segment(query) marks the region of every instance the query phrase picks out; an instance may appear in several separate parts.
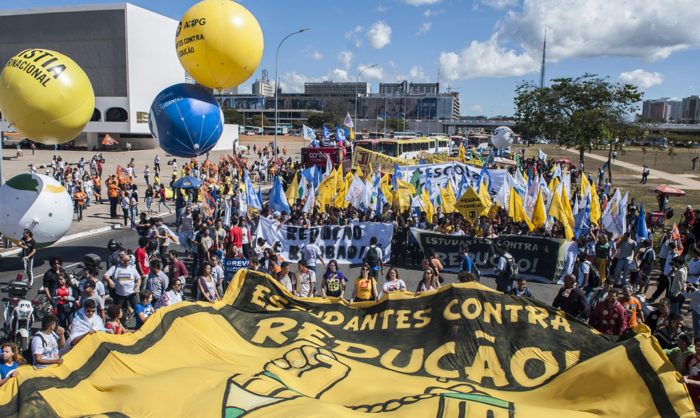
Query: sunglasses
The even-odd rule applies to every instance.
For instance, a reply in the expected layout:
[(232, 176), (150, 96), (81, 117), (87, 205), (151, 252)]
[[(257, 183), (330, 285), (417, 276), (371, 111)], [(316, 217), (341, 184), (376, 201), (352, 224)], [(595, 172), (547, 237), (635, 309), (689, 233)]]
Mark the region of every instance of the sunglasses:
[(84, 311), (87, 313), (92, 313), (93, 315), (96, 311), (96, 309), (92, 309)]
[(369, 269), (367, 268), (362, 268), (361, 271), (369, 271)]

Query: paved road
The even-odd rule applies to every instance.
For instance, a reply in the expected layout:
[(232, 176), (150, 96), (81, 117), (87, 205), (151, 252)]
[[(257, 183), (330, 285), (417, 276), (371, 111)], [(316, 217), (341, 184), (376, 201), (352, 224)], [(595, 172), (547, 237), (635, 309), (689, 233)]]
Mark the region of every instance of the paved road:
[[(28, 296), (30, 299), (35, 298), (42, 284), (44, 274), (49, 268), (48, 258), (54, 255), (60, 255), (64, 261), (64, 268), (69, 270), (81, 262), (86, 253), (95, 253), (105, 260), (108, 253), (106, 246), (107, 242), (113, 238), (119, 240), (128, 248), (137, 249), (137, 235), (134, 231), (123, 229), (109, 231), (62, 244), (39, 250), (35, 260), (34, 273), (35, 277), (33, 287)], [(0, 286), (1, 286), (16, 278), (18, 273), (22, 273), (22, 265), (19, 257), (12, 257), (0, 259)], [(557, 285), (531, 283), (530, 287), (535, 297), (546, 302), (551, 303), (558, 289)], [(405, 281), (409, 290), (415, 290), (422, 275), (422, 270), (403, 267), (398, 267), (400, 278)], [(359, 267), (353, 267), (342, 264), (341, 269), (351, 281), (359, 276)], [(481, 283), (495, 289), (495, 282), (492, 278), (484, 277)], [(456, 274), (445, 274), (446, 283), (456, 283)], [(383, 284), (385, 279), (381, 278), (377, 281), (379, 289)], [(180, 247), (176, 245), (172, 249), (183, 251)], [(352, 284), (346, 294), (351, 296)], [(319, 264), (318, 269), (319, 273), (323, 271), (323, 267)], [(172, 221), (172, 216), (170, 219), (166, 218), (166, 222)], [(317, 282), (320, 284), (320, 277)], [(294, 272), (297, 267), (293, 267)]]
[[(696, 190), (700, 190), (700, 181), (695, 180), (681, 175), (677, 175), (654, 169), (650, 169), (650, 178), (652, 177), (664, 179), (671, 183), (679, 184), (680, 185), (687, 189)], [(641, 173), (642, 173), (643, 167), (639, 165), (626, 162), (617, 159), (611, 164)], [(608, 157), (590, 153), (585, 153), (585, 157), (600, 161), (607, 162)], [(566, 151), (579, 155), (579, 150), (570, 149), (566, 149)]]

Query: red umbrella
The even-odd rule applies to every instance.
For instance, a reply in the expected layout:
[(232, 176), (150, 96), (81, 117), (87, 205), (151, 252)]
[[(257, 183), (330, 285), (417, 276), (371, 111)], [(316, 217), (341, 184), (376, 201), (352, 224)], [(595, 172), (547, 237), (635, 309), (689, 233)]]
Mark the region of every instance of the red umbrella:
[(555, 163), (559, 164), (563, 164), (574, 165), (569, 161), (571, 160), (565, 159), (558, 159), (560, 160), (556, 160)]
[(665, 184), (649, 190), (652, 192), (673, 196), (684, 196), (686, 193), (682, 190), (677, 187)]

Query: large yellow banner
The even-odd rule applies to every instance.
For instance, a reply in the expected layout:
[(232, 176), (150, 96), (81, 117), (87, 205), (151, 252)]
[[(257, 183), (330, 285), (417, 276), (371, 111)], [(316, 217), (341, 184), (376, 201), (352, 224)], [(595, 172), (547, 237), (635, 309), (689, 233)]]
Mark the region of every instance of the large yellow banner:
[(394, 172), (394, 163), (400, 166), (413, 165), (418, 163), (418, 159), (404, 159), (391, 157), (359, 147), (355, 147), (353, 154), (352, 167), (360, 166), (363, 171), (366, 171), (370, 169), (370, 165), (375, 170), (379, 168), (386, 173), (393, 174)]
[(360, 416), (368, 413), (400, 417), (608, 417), (693, 416), (693, 407), (683, 383), (648, 332), (623, 340), (599, 334), (585, 324), (533, 299), (504, 295), (474, 283), (448, 286), (419, 295), (394, 292), (380, 301), (350, 304), (333, 300), (294, 298), (269, 276), (243, 270), (236, 275), (223, 300), (216, 303), (182, 303), (157, 311), (138, 332), (118, 336), (99, 333), (88, 336), (64, 357), (64, 364), (39, 370), (21, 366), (18, 376), (0, 388), (0, 416), (79, 416), (94, 415), (224, 417)]

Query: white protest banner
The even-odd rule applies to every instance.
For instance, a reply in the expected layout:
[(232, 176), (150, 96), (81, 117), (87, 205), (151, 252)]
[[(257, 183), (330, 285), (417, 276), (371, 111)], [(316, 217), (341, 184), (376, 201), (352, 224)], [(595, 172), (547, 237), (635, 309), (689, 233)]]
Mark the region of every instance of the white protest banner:
[(302, 258), (302, 251), (305, 246), (315, 240), (315, 244), (321, 249), (324, 261), (335, 259), (342, 264), (357, 264), (362, 262), (365, 256), (372, 237), (376, 237), (378, 247), (382, 250), (384, 263), (389, 261), (391, 250), (391, 241), (393, 234), (393, 223), (358, 222), (343, 226), (331, 225), (306, 228), (288, 225), (277, 227), (272, 220), (261, 218), (260, 223), (259, 236), (265, 239), (268, 245), (286, 261), (297, 262)]
[[(405, 181), (410, 181), (416, 169), (420, 171), (420, 178), (421, 184), (426, 184), (427, 179), (430, 178), (431, 184), (437, 186), (443, 190), (452, 176), (457, 180), (461, 182), (462, 174), (466, 175), (466, 177), (471, 179), (473, 183), (476, 183), (481, 172), (480, 168), (454, 161), (444, 163), (400, 166), (398, 167), (400, 178)], [(489, 191), (492, 193), (499, 191), (505, 180), (506, 169), (489, 169)]]

